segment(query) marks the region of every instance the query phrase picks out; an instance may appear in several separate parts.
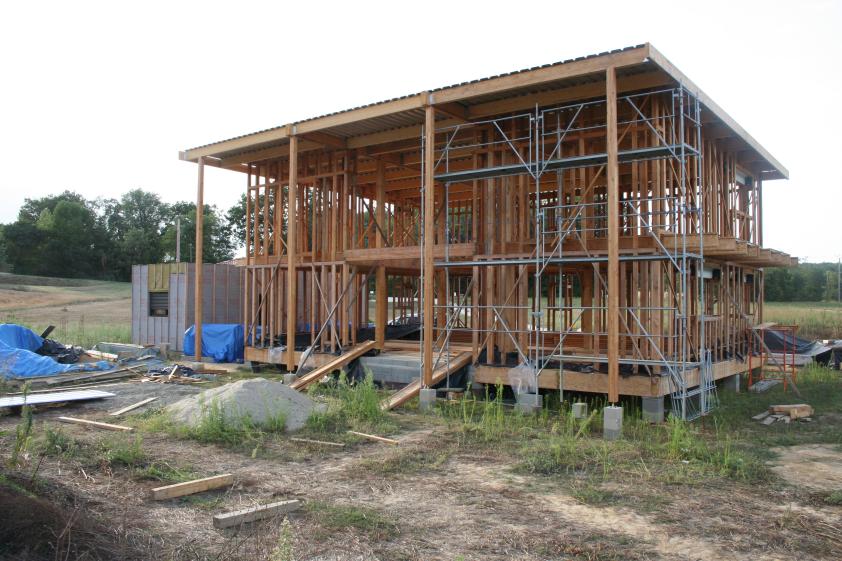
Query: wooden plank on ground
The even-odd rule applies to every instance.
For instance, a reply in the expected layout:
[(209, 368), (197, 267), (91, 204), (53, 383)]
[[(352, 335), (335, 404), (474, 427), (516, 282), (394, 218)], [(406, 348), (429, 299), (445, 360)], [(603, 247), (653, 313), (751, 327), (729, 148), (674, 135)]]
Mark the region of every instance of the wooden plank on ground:
[(151, 490), (153, 500), (164, 500), (197, 493), (229, 486), (233, 484), (233, 474), (228, 473), (171, 485), (155, 488)]
[(364, 438), (376, 441), (390, 444), (395, 445), (399, 444), (398, 440), (388, 438), (375, 435), (368, 434), (350, 430), (346, 432)]
[(791, 404), (789, 405), (772, 405), (768, 408), (770, 413), (777, 414), (788, 415), (790, 419), (795, 419), (805, 417), (811, 417), (814, 412), (813, 408), (807, 404)]
[(213, 523), (214, 527), (219, 529), (231, 527), (287, 513), (298, 509), (301, 505), (301, 501), (297, 500), (286, 500), (221, 514), (213, 516)]
[(344, 443), (340, 443), (302, 438), (293, 437), (289, 440), (296, 442), (310, 444), (329, 446), (340, 447), (344, 447), (345, 445)]
[[(401, 405), (418, 394), (421, 388), (421, 384), (420, 380), (415, 380), (402, 388), (381, 403), (381, 410), (390, 410)], [(462, 352), (449, 362), (449, 364), (439, 368), (433, 372), (432, 379), (432, 384), (435, 384), (446, 378), (447, 375), (471, 363), (472, 357), (472, 352)]]
[(141, 401), (128, 406), (118, 410), (109, 414), (112, 416), (119, 416), (136, 409), (141, 407), (149, 403), (158, 399), (158, 397), (151, 397)]
[(87, 426), (108, 430), (130, 432), (134, 430), (132, 427), (112, 424), (84, 419), (61, 416), (57, 419), (62, 422)]
[(297, 390), (303, 390), (308, 386), (334, 371), (344, 366), (356, 358), (368, 352), (376, 347), (376, 341), (368, 341), (351, 348), (346, 352), (327, 363), (300, 377), (293, 382), (290, 387)]

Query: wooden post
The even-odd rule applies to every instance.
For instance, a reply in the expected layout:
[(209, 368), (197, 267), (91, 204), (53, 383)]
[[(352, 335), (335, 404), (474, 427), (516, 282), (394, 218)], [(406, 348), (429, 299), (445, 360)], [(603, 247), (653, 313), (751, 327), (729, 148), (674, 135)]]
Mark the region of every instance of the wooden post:
[(194, 356), (197, 361), (201, 361), (202, 355), (202, 329), (203, 307), (203, 219), (204, 161), (202, 156), (198, 158), (198, 177), (196, 211), (195, 271), (194, 304), (194, 345), (195, 349)]
[[(376, 308), (375, 313), (375, 337), (377, 348), (382, 350), (385, 343), (385, 331), (387, 319), (387, 282), (385, 264), (377, 266), (375, 285)], [(376, 221), (378, 226), (378, 233), (376, 237), (376, 248), (383, 248), (386, 242), (384, 235), (386, 226), (385, 217), (385, 165), (382, 159), (378, 159), (377, 164), (376, 191)]]
[(432, 384), (433, 360), (434, 287), (435, 273), (434, 269), (435, 217), (434, 177), (435, 153), (435, 111), (433, 106), (429, 105), (425, 109), (424, 180), (424, 192), (423, 196), (424, 212), (424, 226), (423, 230), (424, 246), (423, 258), (424, 272), (423, 292), (424, 298), (423, 323), (423, 387), (428, 387)]
[(606, 113), (607, 117), (606, 136), (607, 149), (608, 241), (607, 347), (608, 359), (608, 401), (613, 404), (619, 401), (619, 281), (619, 233), (618, 229), (619, 221), (618, 151), (617, 130), (617, 99), (615, 70), (612, 66), (606, 70)]
[(287, 370), (292, 372), (295, 368), (295, 343), (297, 311), (297, 273), (296, 269), (297, 255), (297, 192), (298, 170), (298, 137), (293, 135), (290, 139), (289, 174), (288, 189), (287, 256), (287, 323), (286, 327), (287, 333)]

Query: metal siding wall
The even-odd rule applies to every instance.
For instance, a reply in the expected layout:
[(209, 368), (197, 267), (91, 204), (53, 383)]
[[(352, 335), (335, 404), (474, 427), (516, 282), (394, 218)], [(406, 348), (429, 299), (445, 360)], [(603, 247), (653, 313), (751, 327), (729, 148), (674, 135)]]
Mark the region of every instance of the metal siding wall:
[(141, 344), (140, 324), (141, 320), (140, 289), (139, 279), (140, 275), (140, 266), (134, 265), (132, 268), (132, 301), (131, 322), (132, 344)]
[[(149, 309), (148, 276), (150, 272), (149, 265), (136, 265), (132, 267), (132, 341), (137, 344), (157, 344), (168, 341), (172, 350), (183, 351), (183, 334), (194, 322), (194, 299), (195, 265), (187, 264), (185, 273), (171, 273), (169, 277), (169, 317), (150, 316)], [(204, 307), (203, 322), (208, 323), (243, 323), (243, 270), (237, 266), (205, 264), (204, 269), (204, 284), (203, 289)]]

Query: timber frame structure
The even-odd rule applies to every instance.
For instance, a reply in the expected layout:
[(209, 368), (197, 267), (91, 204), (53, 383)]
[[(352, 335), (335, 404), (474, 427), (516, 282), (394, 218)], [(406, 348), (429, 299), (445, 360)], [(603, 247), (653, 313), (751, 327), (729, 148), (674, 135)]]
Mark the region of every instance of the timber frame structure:
[[(509, 383), (507, 369), (519, 364), (531, 387), (604, 393), (613, 404), (622, 395), (650, 397), (672, 396), (673, 411), (688, 419), (704, 413), (711, 407), (716, 380), (746, 371), (751, 327), (763, 320), (763, 267), (793, 265), (795, 258), (762, 246), (762, 181), (788, 178), (788, 170), (651, 45), (646, 44), (420, 93), (294, 123), (184, 151), (179, 158), (199, 164), (198, 204), (202, 203), (205, 164), (242, 172), (247, 182), (247, 227), (244, 306), (246, 359), (285, 365), (292, 372), (314, 357), (363, 348), (361, 337), (372, 326), (376, 349), (417, 348), (421, 358), (418, 387), (432, 387), (470, 352), (474, 383)], [(420, 342), (389, 341), (388, 327), (421, 322)], [(201, 259), (201, 223), (197, 228), (197, 258)]]

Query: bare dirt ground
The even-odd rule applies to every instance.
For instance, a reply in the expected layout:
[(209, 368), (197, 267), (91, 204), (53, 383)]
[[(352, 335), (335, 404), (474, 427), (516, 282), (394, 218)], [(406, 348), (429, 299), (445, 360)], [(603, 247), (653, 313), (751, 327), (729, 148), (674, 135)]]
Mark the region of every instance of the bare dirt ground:
[[(85, 466), (76, 459), (51, 456), (30, 458), (25, 473), (37, 472), (37, 477), (71, 495), (90, 514), (107, 521), (115, 534), (143, 534), (154, 559), (269, 559), (280, 540), (287, 539), (290, 555), (275, 559), (324, 560), (456, 560), (639, 559), (697, 561), (734, 560), (837, 559), (842, 543), (842, 507), (817, 502), (800, 480), (754, 485), (723, 479), (673, 482), (644, 478), (618, 478), (598, 485), (610, 498), (595, 505), (576, 492), (595, 474), (577, 473), (563, 479), (513, 471), (517, 458), (490, 445), (463, 442), (443, 419), (407, 412), (393, 415), (401, 427), (399, 447), (370, 442), (353, 443), (340, 450), (319, 449), (280, 438), (258, 452), (209, 445), (159, 432), (144, 432), (141, 445), (151, 458), (201, 476), (230, 472), (236, 476), (233, 488), (158, 503), (149, 499), (149, 489), (163, 484), (114, 465)], [(211, 515), (276, 500), (296, 498), (311, 506), (290, 516), (287, 538), (282, 538), (279, 519), (230, 531), (214, 530)], [(137, 385), (120, 384), (105, 389), (125, 396), (107, 401), (44, 411), (36, 414), (36, 427), (57, 426), (55, 416), (70, 415), (106, 420), (104, 413), (139, 397)], [(63, 434), (91, 444), (125, 437), (72, 425), (61, 425)], [(3, 461), (11, 446), (17, 416), (1, 417)], [(166, 403), (178, 397), (165, 395), (174, 386), (159, 386), (154, 390)], [(792, 454), (803, 458), (803, 450), (780, 451), (783, 463)], [(178, 388), (181, 395), (195, 389)]]
[(842, 489), (842, 451), (823, 444), (803, 445), (777, 448), (773, 450), (778, 456), (772, 469), (787, 481), (795, 485), (822, 491), (830, 491)]

